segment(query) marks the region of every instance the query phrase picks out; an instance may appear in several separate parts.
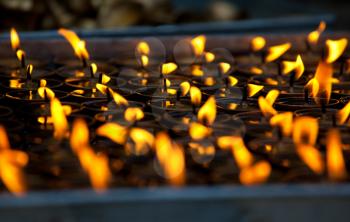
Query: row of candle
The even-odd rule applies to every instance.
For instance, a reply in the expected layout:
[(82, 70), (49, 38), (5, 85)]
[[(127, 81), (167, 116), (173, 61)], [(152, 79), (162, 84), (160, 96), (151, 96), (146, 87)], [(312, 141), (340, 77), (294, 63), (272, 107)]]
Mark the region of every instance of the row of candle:
[(102, 191), (111, 186), (148, 186), (161, 185), (167, 180), (171, 185), (240, 183), (250, 185), (271, 182), (290, 182), (321, 181), (328, 178), (332, 181), (348, 180), (346, 168), (348, 144), (348, 123), (350, 108), (348, 101), (348, 61), (346, 51), (347, 39), (325, 40), (325, 47), (320, 47), (319, 37), (326, 27), (322, 21), (317, 30), (309, 34), (306, 39), (307, 50), (303, 52), (293, 52), (290, 42), (266, 48), (266, 40), (259, 35), (250, 41), (252, 51), (234, 55), (228, 50), (206, 50), (206, 37), (202, 35), (187, 41), (192, 54), (178, 56), (176, 61), (164, 61), (158, 56), (152, 56), (150, 44), (143, 40), (136, 45), (136, 58), (122, 58), (96, 62), (91, 62), (84, 42), (72, 31), (60, 28), (59, 33), (68, 40), (80, 61), (60, 61), (63, 65), (34, 61), (27, 58), (15, 29), (11, 29), (11, 42), (17, 61), (6, 59), (0, 73), (2, 95), (0, 110), (0, 121), (3, 126), (0, 130), (0, 179), (11, 192), (19, 195), (25, 193), (27, 189), (48, 189), (84, 187), (88, 178), (96, 191)]

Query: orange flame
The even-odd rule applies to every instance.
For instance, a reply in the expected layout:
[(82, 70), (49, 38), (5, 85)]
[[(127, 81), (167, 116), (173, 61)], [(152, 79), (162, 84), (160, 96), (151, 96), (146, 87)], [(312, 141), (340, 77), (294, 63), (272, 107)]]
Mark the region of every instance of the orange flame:
[(150, 51), (150, 48), (147, 42), (143, 41), (142, 41), (138, 43), (136, 47), (137, 52), (141, 55), (149, 55)]
[(342, 145), (339, 130), (335, 129), (332, 129), (328, 132), (327, 137), (327, 166), (328, 172), (330, 179), (335, 180), (342, 180), (346, 178), (347, 176), (346, 168), (344, 159), (342, 151)]
[(205, 49), (206, 39), (207, 38), (203, 35), (199, 35), (201, 36), (198, 36), (192, 39), (190, 43), (191, 43), (192, 49), (195, 55), (196, 56), (198, 57), (202, 55)]
[(345, 38), (341, 38), (343, 39), (335, 40), (326, 40), (327, 57), (326, 55), (325, 62), (328, 63), (332, 63), (334, 62), (342, 55), (346, 48), (348, 43), (348, 40)]
[(18, 50), (20, 47), (20, 41), (17, 31), (13, 28), (12, 27), (10, 32), (11, 40), (11, 46), (14, 51)]
[(64, 110), (60, 102), (57, 98), (53, 98), (51, 101), (50, 105), (51, 113), (54, 129), (54, 137), (59, 140), (63, 139), (67, 134), (68, 130), (68, 122), (65, 115)]
[(312, 78), (312, 80), (311, 78), (305, 86), (306, 89), (307, 87), (310, 91), (310, 95), (313, 97), (317, 97), (317, 96), (319, 89), (319, 84), (316, 78)]
[(89, 130), (87, 126), (85, 121), (82, 119), (76, 119), (73, 124), (72, 131), (70, 138), (70, 143), (71, 147), (74, 152), (74, 153), (78, 154), (83, 148), (89, 144)]
[(265, 47), (266, 43), (266, 42), (265, 38), (264, 38), (260, 36), (256, 36), (258, 37), (254, 37), (251, 42), (251, 46), (253, 51), (256, 52), (261, 50)]
[(274, 89), (272, 90), (270, 90), (267, 94), (265, 98), (267, 102), (271, 105), (273, 105), (275, 101), (278, 97), (280, 93), (278, 90)]
[(126, 138), (128, 131), (125, 127), (120, 125), (116, 123), (107, 123), (101, 126), (96, 130), (96, 134), (100, 136), (106, 137), (113, 141), (114, 142), (120, 144), (124, 144), (126, 140)]
[(296, 61), (284, 61), (282, 62), (283, 70), (282, 69), (283, 74), (287, 74), (294, 70), (295, 70), (295, 75), (294, 79), (297, 80), (301, 77), (304, 72), (305, 68), (301, 57), (302, 56), (298, 55)]
[(96, 154), (90, 146), (89, 143), (89, 132), (88, 127), (85, 121), (81, 119), (76, 119), (73, 124), (72, 135), (71, 133), (70, 143), (73, 150), (78, 156), (83, 169), (89, 174), (90, 181), (95, 191), (100, 192), (104, 191), (108, 186), (109, 182), (111, 178), (111, 173), (109, 167), (108, 161), (109, 161), (107, 156), (103, 154)]
[(190, 86), (191, 87), (189, 82), (188, 81), (184, 81), (186, 82), (182, 82), (180, 85), (181, 91), (181, 96), (183, 96), (187, 95), (190, 90)]
[(317, 30), (311, 32), (307, 37), (307, 41), (311, 44), (316, 45), (318, 41), (320, 36), (325, 29), (326, 27), (326, 23), (323, 21), (321, 21), (317, 29)]
[(283, 44), (274, 46), (268, 48), (267, 57), (266, 55), (265, 60), (266, 62), (270, 62), (274, 61), (284, 54), (287, 51), (291, 48), (291, 43), (287, 43)]
[(149, 132), (148, 131), (141, 128), (132, 128), (129, 133), (129, 135), (134, 144), (128, 142), (125, 147), (127, 151), (127, 153), (132, 153), (136, 155), (141, 155), (146, 154), (153, 145), (154, 141), (154, 136)]
[(220, 72), (223, 74), (225, 74), (231, 69), (231, 65), (229, 63), (221, 62), (217, 65), (219, 65)]
[(190, 89), (190, 95), (192, 104), (197, 105), (195, 106), (199, 106), (201, 104), (202, 94), (199, 88), (195, 87), (196, 86), (191, 86)]
[(312, 117), (307, 116), (303, 116), (295, 119), (293, 126), (293, 140), (295, 144), (304, 144), (315, 145), (317, 139), (318, 131), (318, 123), (317, 119)]
[(109, 76), (105, 74), (101, 74), (102, 76), (101, 83), (105, 85), (106, 84), (111, 80), (111, 76), (110, 78)]
[(191, 74), (194, 76), (203, 76), (204, 73), (201, 66), (199, 65), (192, 65), (191, 68)]
[(198, 120), (202, 123), (206, 125), (212, 125), (215, 120), (216, 116), (216, 111), (217, 113), (216, 106), (216, 101), (214, 96), (211, 96), (198, 111)]
[[(327, 103), (328, 103), (331, 95), (332, 89), (332, 78), (333, 72), (332, 65), (322, 62), (320, 62), (316, 70), (316, 73), (314, 78), (317, 80), (319, 87), (316, 95), (320, 98), (325, 98)], [(311, 90), (314, 91), (314, 90), (315, 89)], [(315, 101), (318, 102), (320, 101)]]
[(259, 75), (263, 74), (263, 70), (261, 68), (253, 66), (253, 67), (250, 68), (250, 71), (252, 74)]
[(337, 112), (337, 119), (339, 124), (344, 124), (348, 119), (350, 112), (350, 102), (348, 102), (342, 109)]
[(264, 97), (260, 96), (258, 99), (258, 102), (260, 109), (264, 116), (268, 118), (277, 114), (277, 112), (272, 106)]
[(144, 113), (143, 112), (140, 108), (136, 107), (130, 107), (125, 110), (124, 115), (125, 120), (127, 120), (129, 122), (134, 122), (140, 120), (144, 117)]
[(270, 164), (266, 161), (262, 160), (251, 166), (242, 169), (239, 175), (240, 182), (245, 185), (255, 185), (264, 183), (268, 178), (269, 177), (271, 172), (271, 168)]
[(222, 136), (217, 139), (217, 143), (220, 148), (223, 149), (231, 149), (234, 158), (237, 164), (240, 169), (243, 169), (252, 165), (254, 160), (253, 156), (246, 147), (242, 138), (238, 136)]
[(129, 105), (128, 100), (124, 98), (124, 97), (117, 93), (112, 90), (113, 89), (108, 88), (109, 91), (112, 96), (114, 101), (115, 101), (116, 104), (121, 105), (127, 106)]
[(286, 137), (291, 135), (293, 128), (293, 113), (291, 112), (283, 112), (285, 113), (280, 113), (273, 116), (270, 120), (270, 125), (273, 126), (278, 126), (281, 128), (282, 132), (283, 135), (286, 136)]
[(265, 87), (261, 85), (251, 84), (247, 84), (248, 90), (248, 97), (252, 97), (253, 96), (263, 89)]
[(61, 29), (58, 30), (58, 33), (64, 37), (70, 43), (73, 48), (76, 55), (79, 59), (89, 59), (89, 54), (85, 46), (85, 41), (81, 40), (76, 34), (76, 33), (70, 30), (61, 28)]
[(238, 79), (234, 78), (236, 77), (228, 76), (228, 85), (230, 86), (234, 86), (238, 83)]
[(8, 189), (11, 192), (18, 196), (24, 195), (26, 191), (26, 186), (25, 177), (22, 168), (27, 165), (28, 161), (28, 157), (25, 152), (19, 151), (11, 150), (6, 131), (4, 127), (0, 125), (0, 177), (4, 184)]
[(324, 161), (323, 161), (321, 153), (312, 145), (308, 144), (298, 144), (296, 150), (297, 152), (300, 157), (311, 170), (317, 174), (322, 174), (324, 170)]
[(39, 96), (44, 99), (49, 99), (51, 100), (55, 98), (55, 93), (49, 88), (45, 86), (47, 85), (43, 83), (46, 83), (45, 79), (44, 81), (40, 81), (40, 85), (41, 85), (38, 89), (37, 91)]
[(33, 70), (33, 66), (34, 65), (31, 64), (27, 65), (27, 72), (30, 76), (32, 74)]
[(141, 58), (141, 64), (143, 67), (147, 67), (149, 63), (149, 57), (145, 55), (141, 55), (140, 60)]
[(157, 134), (155, 141), (155, 147), (157, 159), (164, 172), (164, 176), (168, 179), (171, 184), (178, 186), (184, 184), (185, 180), (185, 158), (183, 150), (180, 146), (172, 142), (168, 135), (164, 131)]
[(16, 51), (17, 60), (18, 59), (21, 63), (22, 61), (25, 56), (25, 52), (23, 50), (19, 49)]
[(162, 64), (161, 68), (161, 72), (163, 75), (167, 75), (175, 71), (178, 67), (175, 63), (169, 62), (170, 63), (166, 63)]
[(192, 122), (190, 125), (189, 130), (190, 137), (195, 140), (199, 140), (203, 139), (211, 134), (212, 130), (208, 127), (206, 127), (206, 126), (196, 122)]
[(209, 52), (205, 52), (205, 58), (206, 62), (208, 62), (209, 63), (214, 61), (215, 59), (215, 55), (213, 53)]
[(91, 63), (90, 66), (92, 73), (94, 76), (96, 73), (98, 68), (96, 64), (95, 63)]

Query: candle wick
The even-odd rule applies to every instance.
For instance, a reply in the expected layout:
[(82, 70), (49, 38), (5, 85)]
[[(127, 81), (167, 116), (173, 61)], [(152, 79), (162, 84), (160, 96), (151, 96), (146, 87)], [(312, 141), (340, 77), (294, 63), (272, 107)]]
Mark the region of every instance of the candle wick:
[(98, 83), (102, 84), (102, 73), (99, 74)]
[(84, 68), (87, 67), (87, 60), (83, 57), (81, 58), (82, 64)]
[(94, 78), (94, 76), (93, 67), (91, 66), (89, 66), (90, 73), (90, 77), (93, 78)]
[(23, 53), (21, 56), (21, 67), (24, 68), (25, 68), (26, 64), (25, 60), (25, 56)]

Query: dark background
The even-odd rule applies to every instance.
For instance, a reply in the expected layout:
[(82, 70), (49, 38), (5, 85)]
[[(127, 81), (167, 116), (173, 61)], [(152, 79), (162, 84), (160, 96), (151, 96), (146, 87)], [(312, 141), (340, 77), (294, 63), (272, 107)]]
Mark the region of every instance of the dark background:
[(350, 28), (350, 0), (303, 0), (50, 0), (46, 1), (38, 0), (0, 0), (0, 26), (3, 31), (7, 30), (11, 27), (16, 27), (19, 31), (46, 30), (56, 29), (61, 27), (89, 29), (102, 28), (109, 28), (148, 25), (154, 26), (168, 24), (198, 23), (220, 21), (233, 21), (251, 19), (277, 18), (286, 17), (291, 18), (303, 16), (329, 15), (335, 15), (336, 19), (335, 28), (342, 29), (346, 29)]

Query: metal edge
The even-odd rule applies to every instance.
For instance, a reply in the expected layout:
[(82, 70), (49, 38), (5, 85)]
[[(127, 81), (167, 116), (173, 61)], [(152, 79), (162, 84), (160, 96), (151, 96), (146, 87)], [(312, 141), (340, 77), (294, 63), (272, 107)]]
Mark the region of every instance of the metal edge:
[(6, 193), (0, 195), (0, 208), (26, 207), (31, 206), (58, 206), (106, 203), (148, 202), (157, 201), (195, 201), (216, 200), (247, 199), (263, 199), (304, 198), (350, 198), (350, 184), (294, 184), (292, 185), (267, 185), (247, 187), (238, 185), (236, 186), (198, 186), (178, 188), (172, 187), (138, 188), (114, 188), (102, 193), (97, 193), (91, 189), (68, 190), (58, 191), (41, 191), (29, 192), (23, 197), (17, 197), (10, 194)]

